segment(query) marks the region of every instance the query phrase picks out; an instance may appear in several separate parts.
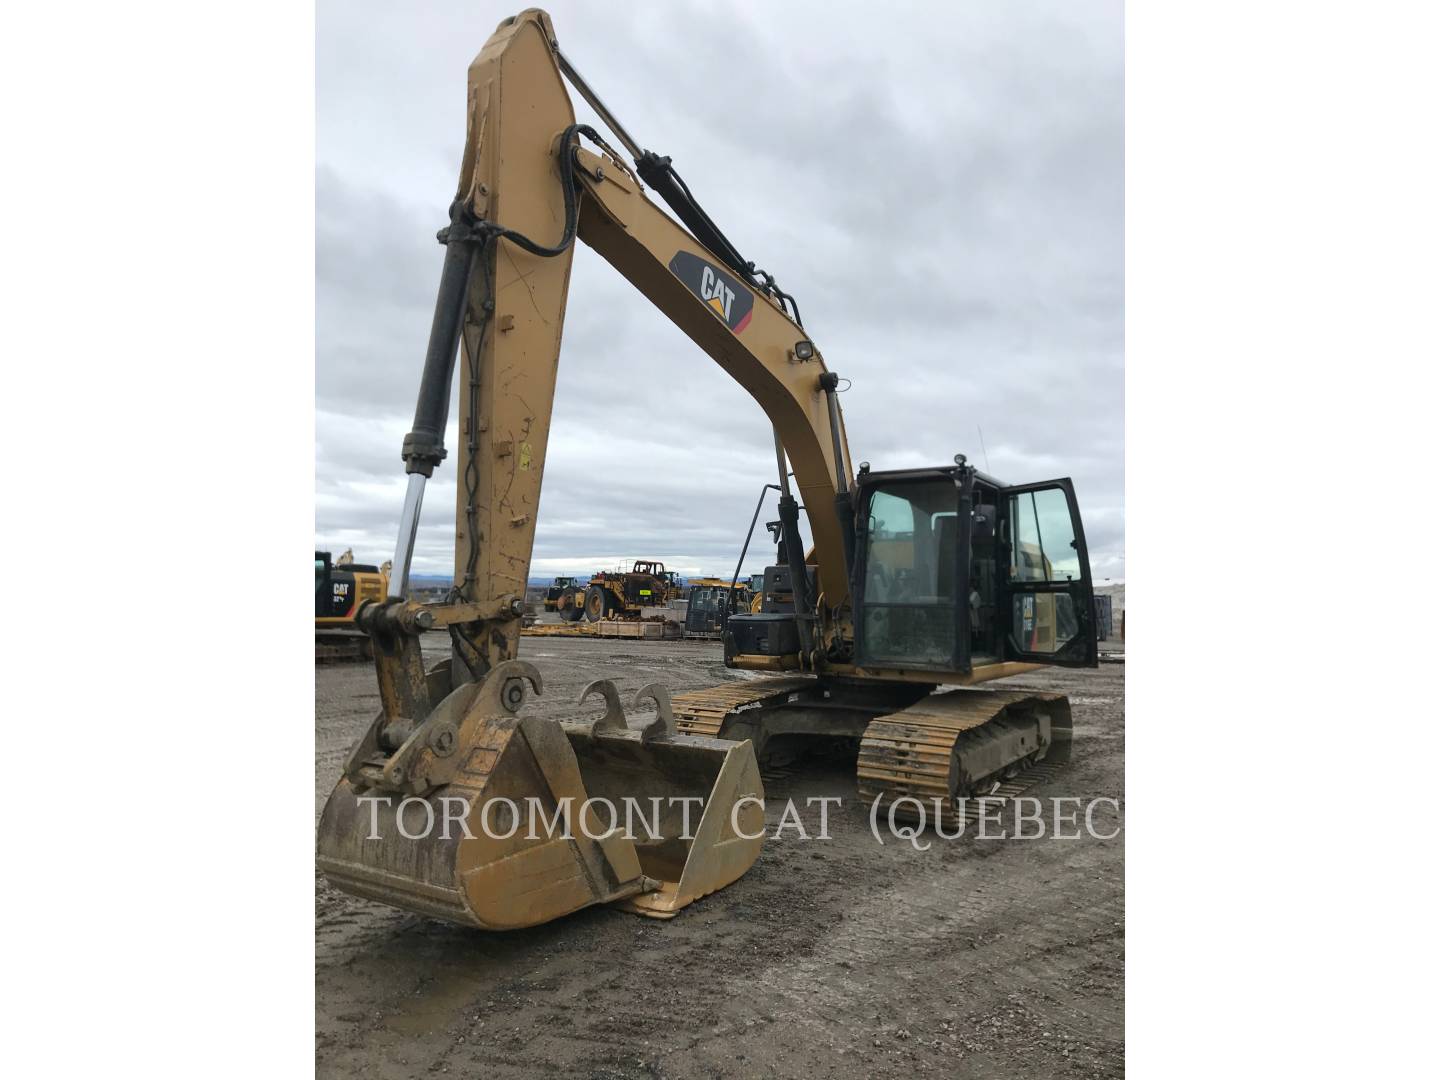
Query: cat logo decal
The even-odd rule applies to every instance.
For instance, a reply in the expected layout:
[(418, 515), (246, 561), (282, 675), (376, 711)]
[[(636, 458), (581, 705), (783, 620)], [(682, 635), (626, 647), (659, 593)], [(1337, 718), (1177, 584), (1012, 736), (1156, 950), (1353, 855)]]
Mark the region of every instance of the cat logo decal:
[(719, 319), (736, 335), (744, 331), (753, 314), (753, 293), (731, 275), (712, 263), (688, 251), (678, 251), (670, 261), (669, 268), (688, 289), (702, 300)]

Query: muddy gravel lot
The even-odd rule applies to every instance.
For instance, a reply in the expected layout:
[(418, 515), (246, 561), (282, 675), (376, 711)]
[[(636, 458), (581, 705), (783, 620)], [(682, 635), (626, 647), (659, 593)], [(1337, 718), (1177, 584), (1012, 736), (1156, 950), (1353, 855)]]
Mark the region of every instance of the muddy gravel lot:
[[(665, 922), (596, 907), (530, 930), (495, 935), (459, 928), (346, 896), (316, 877), (316, 1066), (321, 1077), (526, 1076), (639, 1077), (820, 1076), (1105, 1077), (1123, 1074), (1124, 874), (1123, 802), (1096, 807), (1093, 837), (1079, 817), (1077, 840), (1052, 837), (1049, 805), (1044, 839), (934, 839), (923, 852), (886, 834), (883, 847), (871, 833), (868, 808), (856, 800), (852, 762), (808, 759), (766, 779), (768, 823), (774, 829), (787, 796), (797, 801), (812, 837), (820, 831), (820, 813), (805, 797), (839, 795), (845, 802), (829, 811), (829, 840), (769, 839), (748, 875)], [(746, 676), (723, 667), (719, 644), (525, 637), (519, 654), (542, 671), (546, 694), (528, 707), (546, 716), (572, 715), (581, 688), (592, 678), (612, 677), (626, 695), (655, 680), (678, 692)], [(1074, 715), (1074, 762), (1032, 796), (1124, 799), (1124, 664), (1104, 664), (1097, 670), (1045, 671), (994, 685), (1069, 693)], [(338, 664), (316, 670), (316, 818), (337, 777), (346, 751), (379, 707), (372, 668)], [(425, 651), (444, 656), (445, 638), (430, 634)], [(1002, 815), (1004, 831), (1014, 833), (1014, 811)]]

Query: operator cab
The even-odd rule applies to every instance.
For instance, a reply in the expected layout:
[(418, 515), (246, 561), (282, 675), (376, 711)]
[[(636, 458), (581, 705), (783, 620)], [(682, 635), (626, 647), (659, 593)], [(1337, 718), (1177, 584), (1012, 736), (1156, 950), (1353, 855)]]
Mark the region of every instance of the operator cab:
[(969, 672), (974, 665), (1013, 661), (1092, 667), (1097, 659), (1092, 583), (1082, 524), (1069, 478), (1011, 487), (962, 465), (954, 468), (875, 473), (862, 470), (856, 495), (858, 514), (852, 594), (855, 616), (856, 662), (860, 667)]
[(748, 612), (750, 600), (749, 590), (746, 584), (740, 583), (733, 588), (727, 583), (716, 584), (704, 583), (691, 585), (686, 609), (685, 630), (687, 635), (720, 637), (730, 616), (738, 612)]

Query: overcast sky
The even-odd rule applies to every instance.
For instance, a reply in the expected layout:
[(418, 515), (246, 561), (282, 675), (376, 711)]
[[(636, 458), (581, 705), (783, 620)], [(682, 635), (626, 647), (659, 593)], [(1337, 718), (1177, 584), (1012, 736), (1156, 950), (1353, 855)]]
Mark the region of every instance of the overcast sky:
[[(883, 469), (948, 463), (958, 450), (1007, 483), (1074, 477), (1097, 581), (1124, 578), (1123, 369), (1123, 10), (1121, 2), (797, 3), (554, 3), (547, 4), (564, 51), (641, 145), (670, 156), (692, 191), (740, 249), (796, 296), (809, 334), (852, 388), (842, 398), (853, 457)], [(392, 555), (405, 480), (398, 449), (411, 421), (442, 258), (435, 236), (454, 192), (465, 127), (466, 68), (501, 18), (520, 10), (476, 1), (407, 4), (320, 0), (317, 43), (316, 546), (378, 563)], [(731, 572), (762, 485), (775, 479), (770, 426), (760, 407), (611, 268), (581, 243), (575, 259), (531, 575), (589, 571), (651, 556), (686, 574)], [(448, 574), (452, 561), (456, 437), (449, 457), (429, 485), (413, 571)], [(757, 571), (774, 557), (761, 529), (745, 571)], [(612, 402), (644, 400), (652, 415), (639, 421)], [(577, 97), (577, 118), (600, 125)]]

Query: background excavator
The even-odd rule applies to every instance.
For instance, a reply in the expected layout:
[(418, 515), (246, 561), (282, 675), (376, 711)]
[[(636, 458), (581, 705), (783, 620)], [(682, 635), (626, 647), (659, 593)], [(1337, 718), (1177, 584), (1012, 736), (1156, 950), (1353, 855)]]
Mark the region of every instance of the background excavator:
[(732, 583), (729, 579), (709, 578), (692, 578), (687, 581), (686, 596), (685, 633), (687, 637), (720, 638), (723, 634), (730, 614), (752, 610), (751, 579), (745, 578)]
[[(469, 69), (466, 141), (449, 225), (438, 234), (446, 251), (414, 424), (401, 449), (409, 480), (387, 599), (363, 604), (355, 621), (373, 639), (382, 710), (351, 752), (318, 826), (318, 864), (336, 887), (409, 910), (489, 929), (530, 926), (600, 902), (663, 918), (741, 876), (758, 856), (764, 828), (758, 758), (790, 756), (808, 735), (852, 740), (861, 797), (931, 821), (953, 820), (973, 792), (1014, 793), (1070, 754), (1070, 705), (1058, 694), (975, 689), (976, 685), (1050, 664), (1097, 664), (1090, 569), (1075, 494), (1066, 478), (1013, 486), (977, 471), (962, 454), (932, 468), (881, 471), (851, 460), (837, 393), (840, 382), (803, 326), (796, 300), (737, 250), (698, 204), (667, 158), (640, 148), (561, 52), (549, 16), (533, 8), (502, 22)], [(755, 674), (673, 699), (653, 684), (636, 696), (655, 704), (654, 720), (632, 727), (614, 684), (592, 682), (570, 722), (526, 715), (526, 693), (542, 691), (539, 671), (515, 658), (548, 438), (571, 260), (576, 238), (592, 247), (748, 392), (773, 423), (778, 477), (777, 565), (768, 568), (760, 611), (729, 615), (723, 633), (726, 666)], [(458, 353), (460, 406), (454, 587), (444, 603), (423, 605), (404, 598), (426, 480), (447, 455), (443, 441)], [(546, 819), (578, 807), (575, 830), (497, 829), (496, 821), (530, 804)], [(637, 835), (604, 819), (603, 805), (631, 800), (658, 808)], [(586, 100), (630, 157), (575, 120), (564, 79)], [(418, 636), (431, 627), (449, 631), (451, 657), (426, 671)], [(802, 502), (814, 543), (807, 552), (799, 530)], [(457, 806), (457, 829), (432, 827)], [(696, 824), (685, 800), (702, 800)]]
[(349, 549), (334, 560), (328, 551), (315, 551), (315, 658), (317, 662), (372, 660), (373, 654), (368, 636), (357, 630), (354, 619), (362, 602), (382, 599), (387, 592), (390, 563), (379, 566), (356, 563)]

